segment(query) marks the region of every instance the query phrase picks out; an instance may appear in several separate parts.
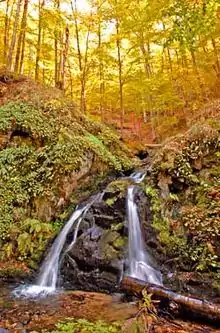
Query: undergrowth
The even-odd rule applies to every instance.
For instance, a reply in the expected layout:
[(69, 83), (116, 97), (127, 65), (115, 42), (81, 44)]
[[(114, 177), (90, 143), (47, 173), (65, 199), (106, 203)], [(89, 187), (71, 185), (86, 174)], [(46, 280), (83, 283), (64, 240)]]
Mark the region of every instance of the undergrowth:
[[(49, 332), (52, 333), (102, 333), (118, 333), (122, 332), (120, 324), (107, 324), (104, 322), (100, 320), (96, 322), (89, 322), (88, 320), (84, 319), (79, 319), (77, 320), (73, 320), (65, 322), (58, 323), (56, 329), (52, 331)], [(48, 331), (43, 331), (44, 333), (48, 333)]]
[[(72, 105), (55, 100), (41, 103), (37, 107), (36, 103), (21, 101), (10, 102), (0, 107), (0, 235), (0, 254), (1, 260), (15, 259), (28, 262), (32, 267), (39, 258), (49, 238), (53, 236), (56, 229), (53, 225), (57, 215), (56, 208), (60, 199), (63, 195), (62, 190), (64, 182), (81, 172), (82, 168), (88, 168), (88, 172), (94, 173), (99, 175), (111, 170), (122, 171), (120, 170), (131, 168), (133, 163), (130, 158), (130, 154), (117, 135), (103, 125), (77, 115)], [(51, 207), (53, 218), (38, 216), (39, 202), (47, 202), (49, 207)], [(32, 227), (27, 227), (31, 220)], [(69, 197), (66, 200), (68, 204)]]
[(154, 159), (152, 177), (152, 186), (147, 185), (146, 190), (147, 195), (151, 198), (151, 202), (153, 214), (153, 226), (158, 232), (159, 241), (164, 245), (164, 252), (169, 257), (179, 259), (175, 261), (182, 269), (191, 271), (214, 272), (218, 273), (220, 268), (219, 244), (220, 228), (220, 199), (219, 195), (220, 191), (220, 181), (219, 177), (220, 173), (219, 152), (220, 145), (218, 129), (207, 124), (204, 126), (195, 126), (184, 136), (180, 136), (167, 143), (158, 155)]

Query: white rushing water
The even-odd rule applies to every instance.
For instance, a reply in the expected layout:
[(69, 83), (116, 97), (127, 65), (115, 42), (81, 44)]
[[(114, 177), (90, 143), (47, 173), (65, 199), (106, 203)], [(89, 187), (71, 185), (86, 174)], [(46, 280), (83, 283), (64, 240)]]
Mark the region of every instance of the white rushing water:
[(75, 225), (73, 240), (64, 253), (64, 255), (73, 247), (77, 239), (78, 232), (81, 221), (82, 222), (83, 218), (88, 210), (92, 205), (95, 201), (100, 200), (102, 193), (92, 197), (89, 202), (76, 209), (55, 240), (48, 254), (44, 260), (40, 270), (40, 273), (35, 285), (25, 286), (19, 287), (13, 292), (17, 296), (27, 296), (31, 297), (44, 296), (55, 292), (57, 287), (57, 283), (59, 271), (61, 253), (62, 253), (66, 240), (68, 234)]
[(145, 173), (141, 172), (135, 172), (131, 174), (129, 178), (133, 179), (137, 184), (142, 182), (144, 179), (146, 175)]
[[(94, 202), (100, 201), (103, 195), (102, 193), (90, 198), (88, 202), (82, 205), (75, 210), (54, 241), (41, 267), (39, 275), (37, 279), (36, 284), (32, 285), (21, 286), (14, 290), (14, 295), (18, 297), (41, 297), (56, 292), (61, 261), (69, 250), (70, 251), (76, 242), (80, 225), (87, 212)], [(153, 284), (162, 285), (162, 276), (160, 272), (153, 268), (151, 263), (152, 261), (150, 256), (145, 249), (138, 212), (138, 208), (135, 202), (134, 197), (135, 186), (128, 186), (127, 201), (127, 214), (129, 225), (129, 275), (135, 278), (146, 281)], [(141, 172), (136, 172), (129, 177), (137, 184), (141, 183), (146, 175)], [(73, 239), (69, 246), (65, 249), (67, 235), (74, 229)]]
[[(129, 276), (148, 282), (153, 284), (162, 285), (162, 276), (160, 272), (154, 268), (153, 268), (151, 264), (152, 260), (150, 256), (145, 249), (144, 244), (138, 212), (138, 208), (135, 202), (134, 197), (135, 186), (129, 186), (127, 196), (127, 214), (129, 225)], [(140, 173), (138, 176), (132, 177), (135, 181), (139, 183), (142, 177)]]

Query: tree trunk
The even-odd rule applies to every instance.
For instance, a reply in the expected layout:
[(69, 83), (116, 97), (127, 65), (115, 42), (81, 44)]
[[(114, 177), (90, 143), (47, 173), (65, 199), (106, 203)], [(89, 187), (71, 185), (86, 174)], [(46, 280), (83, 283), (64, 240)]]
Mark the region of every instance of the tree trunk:
[(98, 27), (98, 38), (99, 64), (99, 109), (101, 117), (101, 121), (104, 122), (104, 93), (105, 89), (104, 82), (104, 69), (102, 55), (102, 37), (101, 26), (101, 22), (99, 18)]
[(65, 33), (65, 41), (64, 45), (62, 61), (61, 74), (61, 90), (64, 90), (65, 88), (65, 81), (66, 63), (68, 51), (69, 45), (69, 30), (68, 26), (66, 26)]
[(8, 63), (7, 62), (8, 45), (9, 29), (9, 0), (7, 0), (5, 16), (4, 25), (4, 64)]
[[(80, 94), (80, 108), (81, 112), (85, 113), (86, 112), (85, 93), (85, 83), (83, 77), (83, 72), (84, 72), (82, 60), (82, 56), (80, 46), (80, 41), (78, 24), (77, 17), (78, 12), (77, 7), (77, 2), (78, 1), (74, 0), (74, 6), (72, 1), (71, 3), (74, 20), (75, 28), (76, 39), (77, 45), (77, 51), (79, 68), (80, 76), (81, 89)], [(88, 40), (88, 36), (87, 34), (87, 38)]]
[[(27, 22), (28, 6), (29, 0), (24, 0), (24, 7), (23, 14), (22, 18), (20, 31), (17, 45), (17, 49), (15, 62), (15, 66), (14, 71), (17, 73), (19, 71), (19, 67), (21, 69), (23, 64), (24, 52), (25, 40), (26, 28)], [(21, 53), (22, 55), (22, 64), (21, 61)]]
[(117, 32), (116, 41), (117, 50), (118, 60), (118, 68), (119, 86), (120, 104), (120, 121), (121, 133), (123, 136), (124, 122), (124, 109), (123, 90), (123, 78), (122, 80), (123, 65), (121, 57), (121, 46), (120, 31), (120, 27), (119, 20), (120, 19), (116, 18), (116, 34)]
[(149, 79), (151, 75), (151, 70), (148, 58), (149, 58), (148, 52), (145, 47), (144, 42), (144, 37), (142, 36), (140, 36), (140, 48), (143, 55), (144, 61), (144, 65), (146, 77)]
[(193, 67), (194, 72), (198, 83), (198, 85), (200, 92), (200, 96), (205, 97), (205, 93), (203, 92), (203, 88), (199, 72), (198, 68), (197, 63), (195, 52), (195, 51), (191, 49), (190, 51)]
[(214, 52), (216, 64), (216, 68), (217, 76), (219, 76), (220, 74), (220, 64), (218, 56), (218, 51), (216, 45), (215, 39), (213, 37), (212, 39), (212, 44)]
[(89, 42), (90, 30), (90, 26), (88, 29), (86, 40), (86, 47), (85, 52), (84, 63), (81, 75), (81, 109), (85, 114), (86, 112), (86, 83), (87, 73), (88, 67), (87, 69), (88, 57)]
[(167, 47), (167, 52), (169, 64), (171, 74), (173, 71), (173, 69), (171, 56), (169, 47)]
[[(54, 77), (55, 87), (59, 87), (60, 78), (59, 75), (60, 74), (59, 67), (59, 59), (58, 52), (59, 40), (61, 40), (60, 31), (59, 21), (57, 20), (56, 19), (56, 24), (54, 34), (54, 74), (55, 72)], [(54, 2), (54, 3), (55, 8), (58, 12), (60, 8), (60, 1), (58, 0)]]
[(15, 20), (13, 28), (12, 38), (8, 55), (7, 64), (7, 70), (11, 71), (12, 67), (13, 55), (16, 42), (18, 26), (19, 22), (20, 12), (22, 1), (23, 0), (18, 0), (17, 5), (16, 11)]
[(38, 33), (37, 51), (36, 57), (35, 68), (35, 80), (38, 81), (39, 81), (39, 64), (41, 52), (42, 36), (42, 22), (43, 18), (42, 15), (42, 11), (44, 7), (45, 3), (45, 0), (39, 0), (38, 9), (39, 7), (39, 16)]
[(220, 319), (220, 306), (216, 304), (206, 301), (184, 295), (181, 295), (166, 288), (162, 286), (154, 285), (134, 278), (128, 277), (124, 277), (121, 283), (121, 288), (125, 291), (127, 291), (137, 296), (141, 297), (143, 289), (146, 289), (148, 293), (152, 294), (163, 300), (163, 299), (173, 301), (179, 305), (198, 314), (202, 314), (208, 316), (214, 316)]
[(58, 40), (55, 32), (54, 43), (54, 64), (55, 74), (54, 79), (55, 83), (55, 87), (57, 87), (59, 81), (58, 76)]
[(69, 73), (70, 87), (70, 92), (71, 100), (75, 99), (74, 98), (73, 91), (73, 82), (71, 70), (71, 67), (69, 59), (68, 60), (68, 69)]

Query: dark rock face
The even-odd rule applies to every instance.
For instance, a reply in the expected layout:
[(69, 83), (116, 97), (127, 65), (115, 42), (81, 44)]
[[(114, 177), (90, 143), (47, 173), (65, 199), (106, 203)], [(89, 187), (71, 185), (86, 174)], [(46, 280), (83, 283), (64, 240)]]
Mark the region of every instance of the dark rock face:
[(76, 243), (66, 256), (63, 265), (63, 279), (66, 287), (73, 288), (81, 288), (89, 290), (100, 290), (113, 291), (117, 289), (117, 285), (119, 281), (122, 270), (124, 253), (124, 249), (127, 239), (123, 231), (125, 223), (123, 215), (114, 214), (111, 208), (101, 203), (99, 207), (98, 204), (91, 208), (81, 226)]
[[(123, 269), (126, 265), (126, 260), (128, 256), (127, 250), (128, 234), (128, 229), (126, 217), (126, 200), (127, 186), (122, 186), (121, 191), (114, 190), (117, 184), (121, 185), (122, 181), (115, 181), (113, 185), (109, 186), (103, 196), (103, 200), (93, 205), (86, 215), (80, 226), (77, 240), (75, 244), (65, 257), (61, 270), (62, 282), (66, 288), (72, 289), (74, 288), (88, 290), (114, 292), (118, 290), (119, 283), (123, 273)], [(136, 198), (139, 207), (141, 219), (143, 222), (143, 230), (145, 238), (156, 244), (156, 238), (150, 223), (151, 217), (148, 200), (141, 189), (137, 189)], [(110, 194), (110, 188), (115, 191)], [(70, 243), (72, 238), (70, 234)]]

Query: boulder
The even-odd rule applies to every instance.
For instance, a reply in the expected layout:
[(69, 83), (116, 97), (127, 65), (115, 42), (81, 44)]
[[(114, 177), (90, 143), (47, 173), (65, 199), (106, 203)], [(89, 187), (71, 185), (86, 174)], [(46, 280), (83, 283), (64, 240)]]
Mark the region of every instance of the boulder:
[[(61, 268), (62, 282), (66, 288), (72, 289), (74, 288), (78, 289), (98, 291), (115, 292), (119, 290), (119, 284), (123, 274), (124, 268), (128, 267), (128, 225), (126, 215), (126, 210), (127, 180), (125, 179), (122, 187), (123, 180), (120, 180), (120, 191), (118, 187), (119, 183), (114, 181), (107, 186), (107, 191), (105, 191), (101, 202), (95, 203), (89, 210), (80, 225), (78, 233), (78, 237), (74, 245), (65, 257)], [(135, 194), (135, 200), (139, 207), (139, 212), (141, 218), (144, 238), (149, 246), (154, 245), (153, 253), (157, 251), (156, 234), (151, 225), (151, 219), (150, 204), (148, 199), (143, 190), (139, 186)], [(73, 233), (68, 238), (68, 247), (73, 237)], [(115, 188), (115, 193), (109, 190)]]

